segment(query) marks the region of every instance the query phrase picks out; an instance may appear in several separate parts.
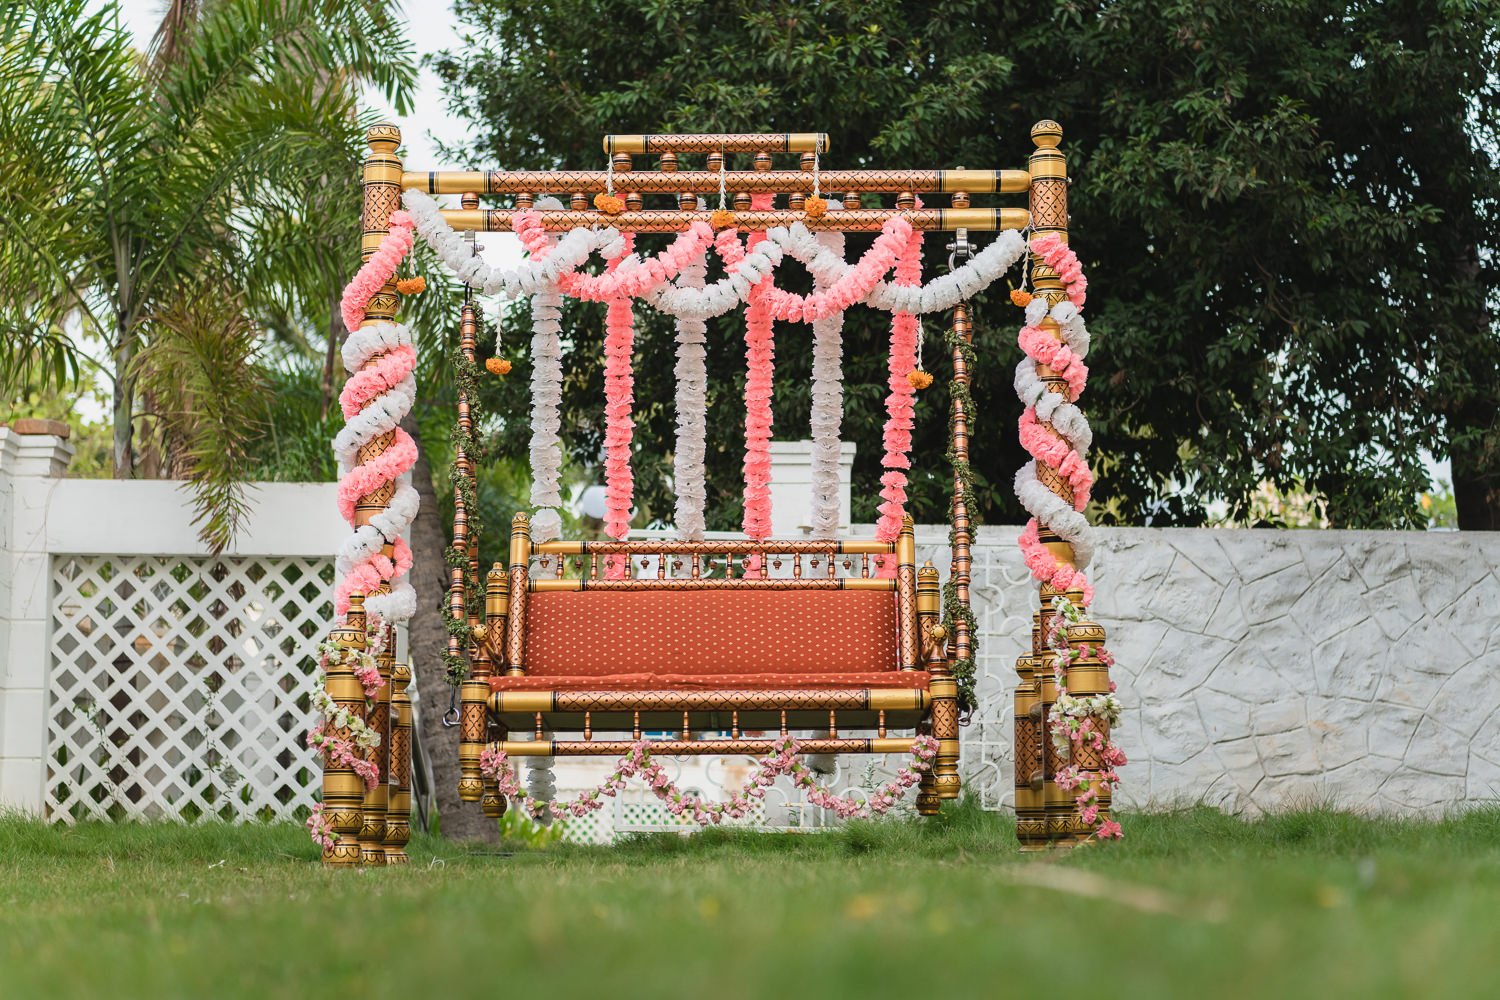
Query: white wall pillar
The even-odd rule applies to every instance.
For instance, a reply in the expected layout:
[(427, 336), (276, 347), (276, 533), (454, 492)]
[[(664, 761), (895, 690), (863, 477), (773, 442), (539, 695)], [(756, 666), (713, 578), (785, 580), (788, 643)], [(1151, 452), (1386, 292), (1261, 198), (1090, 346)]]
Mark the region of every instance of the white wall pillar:
[(66, 424), (54, 421), (20, 420), (0, 429), (0, 807), (41, 814), (46, 770), (49, 654), (48, 647), (50, 562), (47, 547), (47, 516), (51, 496), (64, 475), (73, 453)]
[[(771, 470), (770, 486), (772, 511), (771, 521), (772, 537), (781, 539), (802, 537), (810, 531), (813, 499), (811, 470), (813, 441), (771, 441), (770, 446)], [(841, 532), (847, 532), (851, 518), (850, 486), (855, 449), (854, 442), (842, 442), (840, 450), (839, 527)]]

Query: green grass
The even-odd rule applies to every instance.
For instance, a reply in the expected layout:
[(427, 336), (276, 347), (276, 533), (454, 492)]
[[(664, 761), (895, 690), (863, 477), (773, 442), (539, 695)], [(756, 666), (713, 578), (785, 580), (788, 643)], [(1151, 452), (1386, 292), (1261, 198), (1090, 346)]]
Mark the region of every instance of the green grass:
[(668, 835), (630, 840), (611, 849), (559, 845), (543, 851), (483, 852), (418, 838), (409, 869), (329, 873), (297, 827), (86, 825), (68, 828), (0, 817), (0, 998), (287, 998), (650, 997), (1042, 997), (1156, 998), (1494, 996), (1500, 915), (1500, 810), (1477, 811), (1432, 824), (1367, 820), (1328, 811), (1301, 812), (1245, 824), (1206, 809), (1126, 818), (1126, 841), (1064, 854), (1019, 857), (1008, 820), (965, 806), (929, 823), (865, 823), (826, 834), (772, 835), (713, 830), (689, 839)]

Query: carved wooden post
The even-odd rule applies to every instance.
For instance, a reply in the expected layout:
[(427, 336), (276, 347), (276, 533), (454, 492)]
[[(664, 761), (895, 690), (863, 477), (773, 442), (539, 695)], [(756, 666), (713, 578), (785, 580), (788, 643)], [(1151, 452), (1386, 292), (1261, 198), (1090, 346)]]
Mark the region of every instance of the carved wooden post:
[[(400, 205), (402, 167), (396, 152), (402, 135), (395, 125), (381, 123), (367, 130), (369, 153), (364, 164), (362, 182), (363, 196), (361, 258), (369, 261), (388, 232), (390, 216)], [(381, 739), (379, 745), (368, 750), (366, 757), (379, 768), (379, 782), (365, 794), (360, 836), (362, 860), (365, 864), (384, 864), (385, 823), (388, 800), (390, 721), (390, 681), (395, 639), (394, 630), (388, 627), (383, 634), (383, 650), (376, 658), (382, 681), (368, 723)], [(361, 328), (392, 322), (400, 301), (392, 278), (368, 302)], [(363, 526), (388, 507), (396, 488), (392, 481), (362, 496), (355, 504), (355, 524)], [(360, 465), (375, 459), (394, 444), (394, 431), (378, 436), (359, 449), (356, 460)], [(382, 351), (368, 358), (365, 367), (376, 366), (385, 355)], [(393, 558), (394, 546), (388, 543), (381, 549), (386, 558)], [(378, 592), (386, 592), (389, 585), (382, 585)]]
[[(1043, 775), (1042, 798), (1046, 821), (1047, 843), (1068, 843), (1081, 828), (1072, 791), (1058, 787), (1052, 779), (1061, 764), (1048, 732), (1051, 710), (1058, 694), (1053, 653), (1045, 647), (1052, 616), (1051, 603), (1060, 593), (1044, 583), (1040, 589), (1042, 608), (1036, 616), (1043, 647), (1031, 663), (1042, 711), (1038, 736), (1042, 745)], [(1067, 190), (1068, 186), (1066, 158), (1059, 148), (1063, 129), (1054, 121), (1040, 121), (1030, 131), (1036, 148), (1027, 161), (1030, 178), (1029, 205), (1033, 238), (1050, 232), (1066, 243), (1068, 236)], [(1038, 254), (1031, 255), (1033, 295), (1044, 296), (1050, 308), (1065, 297), (1065, 287), (1056, 272)], [(1071, 505), (1074, 491), (1061, 472), (1040, 461), (1033, 461), (1038, 480)], [(1073, 548), (1045, 524), (1040, 525), (1040, 540), (1061, 564), (1074, 566)], [(1038, 373), (1049, 392), (1066, 393), (1066, 383), (1061, 375), (1044, 365), (1038, 365)], [(1049, 316), (1039, 326), (1053, 337), (1061, 339), (1057, 322)], [(1082, 592), (1070, 589), (1065, 596), (1076, 605), (1081, 603)], [(1098, 642), (1103, 642), (1103, 630), (1098, 628)]]
[(1037, 673), (1041, 655), (1040, 621), (1034, 617), (1032, 628), (1032, 648), (1030, 653), (1017, 658), (1015, 669), (1020, 679), (1014, 693), (1013, 711), (1014, 739), (1014, 778), (1013, 782), (1018, 840), (1023, 850), (1035, 850), (1046, 846), (1046, 822), (1043, 798), (1043, 771), (1042, 744), (1039, 736), (1042, 714)]
[(941, 800), (957, 798), (962, 787), (957, 768), (960, 750), (957, 686), (950, 669), (947, 651), (947, 629), (941, 622), (941, 592), (938, 570), (928, 561), (917, 572), (917, 596), (922, 648), (923, 666), (930, 672), (929, 691), (933, 699), (931, 714), (932, 736), (938, 740), (938, 750), (931, 769), (924, 777), (919, 789), (918, 810), (924, 814), (936, 813)]
[(394, 664), (391, 681), (389, 772), (389, 787), (385, 829), (385, 862), (390, 865), (409, 863), (405, 849), (410, 837), (411, 786), (412, 763), (411, 754), (411, 739), (413, 715), (408, 687), (412, 677), (409, 663)]
[[(1067, 691), (1073, 697), (1090, 697), (1106, 695), (1111, 691), (1107, 664), (1099, 655), (1105, 643), (1105, 631), (1098, 623), (1084, 620), (1069, 625), (1067, 633), (1069, 648), (1081, 650), (1081, 655), (1072, 662), (1066, 673)], [(1098, 823), (1110, 819), (1111, 793), (1095, 778), (1099, 773), (1110, 769), (1101, 754), (1088, 745), (1074, 748), (1074, 763), (1089, 786), (1097, 791)], [(1089, 717), (1096, 731), (1108, 741), (1109, 729), (1106, 718), (1095, 715)], [(1074, 835), (1081, 839), (1090, 835), (1092, 827), (1075, 817)]]
[(363, 802), (362, 824), (359, 836), (362, 863), (368, 865), (384, 865), (389, 786), (391, 722), (391, 680), (393, 669), (395, 635), (392, 626), (383, 629), (384, 645), (375, 657), (380, 679), (380, 686), (368, 711), (367, 725), (380, 737), (378, 744), (365, 750), (365, 759), (374, 765), (378, 778), (374, 786), (365, 790)]
[[(335, 846), (323, 850), (324, 865), (340, 867), (360, 864), (361, 852), (357, 836), (361, 830), (364, 782), (351, 767), (330, 762), (325, 755), (323, 768), (322, 799), (325, 814), (335, 836)], [(355, 716), (362, 717), (365, 703), (363, 688), (355, 676), (351, 663), (330, 661), (325, 670), (327, 693), (339, 707)], [(362, 595), (352, 595), (345, 622), (331, 630), (329, 640), (339, 648), (362, 651), (367, 647), (366, 626)], [(351, 739), (348, 727), (336, 729), (334, 734), (343, 741)]]

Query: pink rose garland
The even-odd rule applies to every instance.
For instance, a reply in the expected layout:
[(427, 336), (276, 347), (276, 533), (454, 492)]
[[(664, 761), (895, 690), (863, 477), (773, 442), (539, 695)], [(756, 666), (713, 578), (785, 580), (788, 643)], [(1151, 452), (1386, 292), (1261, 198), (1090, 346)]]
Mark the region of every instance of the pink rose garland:
[[(743, 464), (744, 500), (742, 530), (751, 540), (765, 540), (771, 535), (770, 457), (769, 446), (772, 434), (773, 411), (774, 327), (766, 296), (773, 286), (773, 277), (768, 274), (751, 289), (746, 308), (746, 351), (747, 373), (744, 395), (746, 409), (745, 428), (746, 451)], [(768, 192), (751, 195), (751, 208), (755, 211), (767, 211), (772, 207), (774, 196)], [(766, 238), (764, 231), (749, 234), (745, 249), (750, 250)], [(753, 566), (747, 561), (747, 572), (759, 572), (759, 559), (752, 558)]]
[[(605, 532), (612, 538), (622, 541), (628, 535), (633, 501), (633, 476), (630, 463), (633, 434), (633, 383), (634, 315), (631, 298), (625, 294), (618, 294), (608, 300), (606, 317), (605, 360), (605, 406), (606, 426), (604, 442), (605, 456), (606, 494)], [(607, 576), (611, 579), (624, 578), (628, 564), (624, 559), (613, 557), (607, 560)], [(609, 262), (607, 274), (616, 271), (633, 244), (633, 237), (626, 235), (623, 253)]]
[[(913, 313), (895, 312), (892, 318), (891, 344), (888, 367), (887, 419), (883, 434), (884, 449), (880, 513), (876, 526), (876, 539), (887, 542), (895, 541), (901, 530), (905, 511), (907, 475), (914, 423), (915, 389), (907, 375), (917, 367), (917, 345), (921, 322)], [(908, 226), (906, 240), (895, 262), (895, 284), (907, 286), (920, 285), (921, 279), (923, 233)], [(895, 572), (895, 560), (882, 558), (880, 576), (891, 577)]]
[(495, 781), (498, 791), (536, 819), (582, 817), (603, 808), (605, 799), (617, 795), (632, 777), (642, 780), (674, 817), (690, 819), (704, 827), (747, 816), (779, 776), (790, 776), (798, 788), (805, 790), (809, 803), (829, 810), (846, 819), (885, 814), (900, 800), (906, 790), (918, 784), (937, 754), (937, 742), (932, 736), (919, 736), (913, 741), (910, 766), (899, 769), (895, 780), (874, 791), (866, 800), (840, 796), (817, 783), (810, 769), (796, 759), (802, 748), (791, 736), (778, 741), (770, 752), (760, 760), (752, 777), (725, 802), (711, 802), (694, 793), (681, 791), (652, 756), (650, 740), (638, 740), (619, 761), (606, 781), (565, 804), (531, 798), (522, 788), (505, 752), (487, 747), (480, 756), (481, 773)]
[(375, 254), (364, 263), (342, 292), (341, 313), (346, 327), (351, 333), (357, 330), (364, 318), (366, 305), (394, 275), (401, 262), (413, 247), (413, 219), (403, 209), (391, 213), (388, 233), (384, 236)]

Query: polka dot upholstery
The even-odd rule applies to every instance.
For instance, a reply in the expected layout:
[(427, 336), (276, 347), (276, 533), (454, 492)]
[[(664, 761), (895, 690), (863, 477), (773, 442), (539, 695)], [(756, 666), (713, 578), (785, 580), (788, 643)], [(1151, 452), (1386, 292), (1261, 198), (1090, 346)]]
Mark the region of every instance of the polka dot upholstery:
[(756, 691), (773, 690), (816, 690), (862, 688), (910, 689), (927, 690), (931, 676), (925, 671), (888, 670), (868, 673), (766, 674), (716, 674), (641, 673), (594, 676), (493, 676), (488, 680), (493, 691), (672, 691), (687, 690)]
[[(868, 685), (883, 675), (898, 675), (896, 594), (876, 591), (650, 591), (628, 592), (538, 592), (528, 596), (526, 630), (526, 670), (532, 678), (600, 679), (650, 676), (678, 678), (677, 686), (727, 687), (728, 677), (775, 677), (775, 686), (786, 686), (789, 679), (805, 679), (810, 686)], [(883, 686), (913, 686), (893, 679)]]

